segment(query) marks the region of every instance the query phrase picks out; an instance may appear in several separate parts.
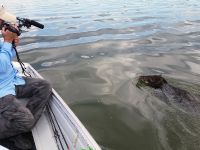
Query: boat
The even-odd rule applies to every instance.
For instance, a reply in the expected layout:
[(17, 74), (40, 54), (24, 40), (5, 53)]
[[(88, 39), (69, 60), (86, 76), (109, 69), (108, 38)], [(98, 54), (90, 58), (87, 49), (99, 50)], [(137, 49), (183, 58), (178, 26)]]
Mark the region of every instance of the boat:
[[(99, 146), (78, 118), (64, 101), (54, 89), (52, 89), (53, 95), (40, 119), (32, 130), (32, 135), (34, 140), (35, 146), (37, 150), (101, 150), (100, 146)], [(27, 72), (34, 78), (43, 78), (30, 64), (26, 63), (24, 63)], [(22, 71), (20, 66), (18, 62), (13, 62), (13, 66), (22, 74)]]

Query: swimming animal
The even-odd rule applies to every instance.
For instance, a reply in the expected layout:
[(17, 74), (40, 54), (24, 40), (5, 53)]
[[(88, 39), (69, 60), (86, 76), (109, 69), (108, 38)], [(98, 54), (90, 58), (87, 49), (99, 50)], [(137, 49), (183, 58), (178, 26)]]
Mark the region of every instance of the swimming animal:
[(139, 88), (146, 86), (153, 88), (155, 92), (154, 94), (158, 97), (164, 99), (165, 102), (172, 106), (174, 106), (179, 109), (180, 109), (185, 112), (189, 112), (195, 114), (199, 114), (200, 116), (200, 96), (196, 94), (191, 93), (185, 90), (174, 86), (168, 83), (167, 80), (160, 75), (150, 75), (148, 76), (139, 76), (138, 81), (136, 85)]

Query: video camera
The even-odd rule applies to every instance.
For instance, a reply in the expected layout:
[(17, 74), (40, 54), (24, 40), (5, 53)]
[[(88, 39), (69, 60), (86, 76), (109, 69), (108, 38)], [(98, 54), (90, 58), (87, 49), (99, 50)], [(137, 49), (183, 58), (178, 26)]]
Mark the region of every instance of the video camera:
[(12, 32), (17, 34), (18, 36), (20, 35), (22, 31), (22, 27), (30, 28), (32, 25), (37, 27), (41, 29), (45, 28), (44, 27), (44, 25), (39, 23), (40, 22), (36, 22), (36, 21), (25, 18), (21, 18), (17, 17), (16, 20), (17, 18), (18, 22), (17, 26), (19, 30), (18, 30), (9, 23), (5, 22), (3, 22), (0, 28), (1, 29), (4, 27), (8, 30)]
[[(2, 6), (0, 9), (0, 16), (1, 22), (0, 29), (2, 29), (4, 27), (8, 30), (15, 33), (19, 36), (22, 32), (22, 27), (30, 28), (32, 25), (42, 29), (44, 28), (44, 25), (40, 24), (40, 23), (33, 20), (29, 20), (31, 19), (17, 17), (14, 15), (5, 10), (6, 9)], [(17, 25), (18, 29), (14, 28), (12, 24), (13, 24)]]

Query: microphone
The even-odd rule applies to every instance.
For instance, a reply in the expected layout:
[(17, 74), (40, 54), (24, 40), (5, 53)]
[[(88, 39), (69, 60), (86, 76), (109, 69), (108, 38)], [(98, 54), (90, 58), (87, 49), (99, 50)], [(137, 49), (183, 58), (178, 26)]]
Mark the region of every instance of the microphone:
[(45, 28), (44, 27), (44, 25), (34, 20), (26, 19), (27, 23), (29, 23), (29, 24), (37, 27), (41, 29)]
[(30, 19), (17, 17), (17, 19), (19, 22), (18, 28), (19, 27), (20, 28), (24, 26), (25, 27), (30, 28), (32, 25), (37, 27), (41, 29), (45, 28), (44, 27), (44, 25), (34, 20), (32, 20)]

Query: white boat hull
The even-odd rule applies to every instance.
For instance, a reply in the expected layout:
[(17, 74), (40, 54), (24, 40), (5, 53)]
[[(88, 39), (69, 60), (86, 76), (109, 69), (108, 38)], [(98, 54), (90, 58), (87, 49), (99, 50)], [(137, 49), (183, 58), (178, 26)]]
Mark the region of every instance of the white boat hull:
[[(52, 99), (49, 103), (49, 109), (47, 109), (39, 120), (35, 127), (33, 128), (32, 132), (37, 150), (67, 150), (69, 146), (69, 150), (101, 150), (101, 149), (80, 121), (68, 106), (53, 88), (53, 95)], [(26, 69), (31, 75), (32, 77), (37, 78), (42, 78), (42, 76), (30, 65), (26, 63), (25, 62)], [(20, 71), (21, 71), (20, 67), (18, 63), (14, 62), (13, 64), (15, 68), (16, 68)]]

